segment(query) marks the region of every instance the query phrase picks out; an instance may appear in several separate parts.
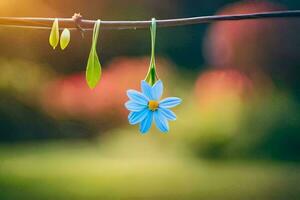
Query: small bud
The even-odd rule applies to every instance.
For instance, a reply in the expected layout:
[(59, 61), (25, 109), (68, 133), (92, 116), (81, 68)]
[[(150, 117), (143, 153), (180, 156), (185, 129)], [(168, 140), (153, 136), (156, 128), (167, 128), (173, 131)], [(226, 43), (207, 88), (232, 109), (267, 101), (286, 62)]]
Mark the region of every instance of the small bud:
[(56, 48), (59, 42), (59, 28), (58, 19), (55, 19), (53, 23), (49, 39), (49, 42), (50, 44), (53, 48), (54, 49)]
[(149, 85), (153, 86), (156, 82), (157, 81), (159, 80), (156, 70), (155, 63), (152, 61), (151, 61), (149, 69), (147, 74), (145, 80)]
[(64, 50), (68, 45), (70, 41), (70, 33), (69, 29), (67, 29), (65, 28), (62, 33), (60, 39), (60, 45), (62, 50)]

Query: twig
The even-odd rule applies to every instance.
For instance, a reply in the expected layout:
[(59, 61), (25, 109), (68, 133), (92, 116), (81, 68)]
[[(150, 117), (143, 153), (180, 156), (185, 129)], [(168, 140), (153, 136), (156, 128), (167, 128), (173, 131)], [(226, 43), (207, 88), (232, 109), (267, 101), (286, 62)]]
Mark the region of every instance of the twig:
[[(280, 11), (264, 12), (247, 14), (225, 15), (205, 16), (199, 17), (183, 18), (175, 19), (157, 20), (157, 27), (168, 27), (190, 25), (194, 24), (209, 23), (219, 21), (225, 21), (244, 20), (255, 19), (278, 18), (283, 18), (300, 17), (300, 10), (295, 10), (291, 11)], [(40, 18), (18, 17), (0, 17), (0, 26), (9, 27), (24, 28), (47, 29), (51, 29), (53, 21), (56, 19), (54, 18)], [(101, 21), (101, 29), (137, 29), (150, 28), (151, 20), (146, 21)], [(80, 19), (75, 23), (74, 18), (58, 18), (60, 26), (60, 28), (68, 28), (72, 30), (81, 29), (81, 31), (86, 30), (92, 30), (95, 22), (95, 20), (90, 20)]]

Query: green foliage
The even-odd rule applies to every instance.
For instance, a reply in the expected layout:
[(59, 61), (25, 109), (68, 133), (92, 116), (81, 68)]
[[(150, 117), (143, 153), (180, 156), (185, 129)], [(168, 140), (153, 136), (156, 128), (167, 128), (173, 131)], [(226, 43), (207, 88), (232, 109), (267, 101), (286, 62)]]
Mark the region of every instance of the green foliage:
[(90, 142), (70, 142), (8, 145), (0, 147), (0, 158), (1, 162), (0, 169), (0, 199), (20, 199), (24, 200), (45, 199), (63, 200), (68, 199), (76, 200), (117, 199), (180, 199), (196, 200), (201, 199), (223, 200), (242, 199), (277, 200), (281, 199), (288, 200), (297, 199), (300, 193), (299, 186), (300, 171), (299, 164), (293, 163), (288, 164), (249, 162), (210, 162), (202, 160), (197, 160), (183, 153), (177, 145), (171, 144), (162, 137), (153, 134), (143, 140), (133, 135), (131, 130), (120, 130), (116, 132), (110, 132), (109, 136), (120, 135), (119, 137), (113, 137), (100, 141), (104, 143)]
[(56, 48), (59, 42), (59, 28), (58, 19), (55, 19), (53, 23), (49, 39), (49, 42), (50, 44), (53, 48), (54, 49)]
[(97, 48), (96, 50), (98, 35), (99, 37), (100, 21), (101, 20), (97, 20), (97, 21), (95, 24), (93, 32), (92, 45), (89, 56), (86, 71), (86, 79), (88, 86), (92, 89), (94, 89), (99, 81), (101, 76), (101, 66), (97, 53)]
[(64, 50), (68, 45), (70, 41), (70, 33), (69, 29), (65, 28), (62, 33), (61, 35), (60, 42), (61, 49)]

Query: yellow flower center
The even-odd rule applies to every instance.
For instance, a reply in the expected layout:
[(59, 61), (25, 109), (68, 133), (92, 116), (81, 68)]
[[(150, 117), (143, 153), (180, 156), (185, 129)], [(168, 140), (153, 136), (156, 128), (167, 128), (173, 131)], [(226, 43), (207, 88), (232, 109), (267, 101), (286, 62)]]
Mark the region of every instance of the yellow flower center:
[(159, 103), (159, 102), (154, 100), (150, 100), (148, 104), (148, 106), (149, 110), (154, 111), (158, 109)]

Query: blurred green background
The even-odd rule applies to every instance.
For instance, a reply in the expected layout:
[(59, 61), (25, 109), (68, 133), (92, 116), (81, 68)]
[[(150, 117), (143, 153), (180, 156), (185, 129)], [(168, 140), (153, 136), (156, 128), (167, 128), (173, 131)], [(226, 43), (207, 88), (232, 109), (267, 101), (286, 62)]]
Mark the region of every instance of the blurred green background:
[[(53, 51), (48, 43), (49, 31), (0, 27), (0, 199), (162, 199), (225, 199), (232, 200), (257, 199), (261, 200), (274, 199), (295, 200), (300, 198), (300, 77), (300, 18), (235, 21), (157, 29), (157, 64), (158, 72), (165, 85), (164, 96), (179, 96), (185, 101), (175, 110), (179, 120), (170, 123), (171, 131), (163, 135), (154, 128), (146, 135), (140, 135), (137, 127), (128, 126), (127, 113), (123, 103), (127, 100), (126, 90), (130, 88), (139, 89), (139, 82), (146, 76), (150, 51), (150, 30), (101, 30), (98, 50), (103, 66), (103, 75), (99, 86), (93, 91), (89, 90), (83, 78), (91, 41), (91, 33), (86, 33), (84, 39), (78, 31), (72, 32), (70, 46), (64, 51)], [(86, 18), (108, 20), (145, 20), (154, 17), (161, 19), (220, 14), (235, 14), (293, 9), (300, 9), (300, 2), (295, 0), (267, 1), (245, 1), (211, 0), (194, 1), (166, 0), (134, 0), (126, 1), (104, 0), (66, 0), (62, 1), (52, 0), (1, 0), (0, 5), (1, 16), (55, 17), (69, 17), (78, 11)]]

